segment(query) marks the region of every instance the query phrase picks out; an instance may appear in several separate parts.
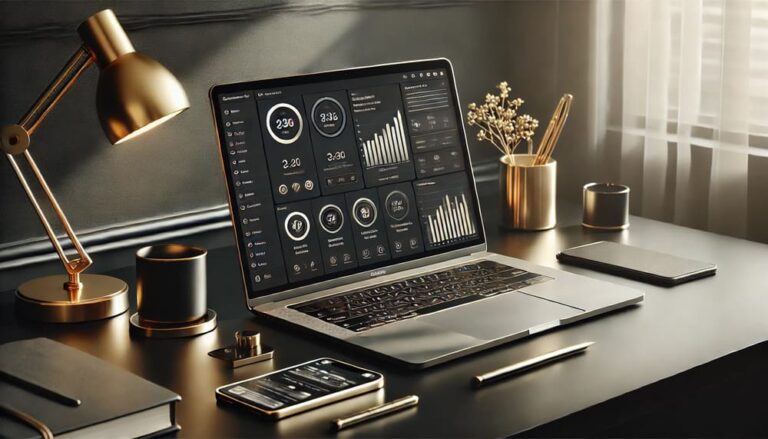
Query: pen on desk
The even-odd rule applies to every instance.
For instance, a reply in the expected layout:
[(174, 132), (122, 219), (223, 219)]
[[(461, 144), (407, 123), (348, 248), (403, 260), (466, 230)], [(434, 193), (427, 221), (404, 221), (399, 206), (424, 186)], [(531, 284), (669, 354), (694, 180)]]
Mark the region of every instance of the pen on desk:
[(24, 389), (56, 402), (73, 407), (77, 407), (82, 403), (79, 399), (71, 397), (48, 388), (42, 385), (29, 380), (23, 379), (0, 370), (0, 378), (12, 384), (14, 384)]
[(493, 381), (511, 376), (543, 365), (583, 352), (595, 342), (586, 342), (564, 348), (527, 360), (520, 362), (480, 375), (473, 377), (473, 383), (478, 387)]
[(350, 426), (354, 425), (407, 408), (412, 407), (417, 405), (419, 400), (418, 396), (414, 395), (410, 395), (405, 397), (373, 407), (351, 415), (347, 417), (337, 419), (332, 421), (332, 425), (337, 431)]

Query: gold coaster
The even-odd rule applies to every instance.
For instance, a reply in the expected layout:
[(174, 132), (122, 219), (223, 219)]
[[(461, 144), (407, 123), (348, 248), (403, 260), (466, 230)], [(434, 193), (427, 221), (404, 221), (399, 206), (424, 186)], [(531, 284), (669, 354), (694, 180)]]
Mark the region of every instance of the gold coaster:
[(217, 327), (217, 313), (209, 308), (204, 318), (198, 321), (192, 323), (172, 324), (164, 323), (162, 324), (149, 322), (140, 320), (138, 313), (134, 313), (130, 318), (130, 331), (131, 335), (152, 338), (175, 338), (188, 337), (200, 335), (211, 331)]

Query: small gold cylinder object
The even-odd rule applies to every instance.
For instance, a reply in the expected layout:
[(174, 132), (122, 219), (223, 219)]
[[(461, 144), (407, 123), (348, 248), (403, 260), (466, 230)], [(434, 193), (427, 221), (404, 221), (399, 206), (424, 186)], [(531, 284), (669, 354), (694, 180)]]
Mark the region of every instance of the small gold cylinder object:
[(241, 350), (250, 351), (258, 350), (261, 346), (260, 339), (260, 333), (256, 331), (250, 330), (240, 330), (235, 333), (236, 347)]
[(517, 154), (509, 156), (503, 156), (500, 161), (500, 187), (502, 222), (502, 226), (509, 229), (537, 231), (550, 229), (556, 226), (556, 177), (557, 165), (556, 161), (551, 159), (544, 165), (533, 165), (536, 155), (522, 154)]
[(249, 330), (238, 330), (235, 334), (235, 344), (217, 349), (208, 353), (212, 357), (225, 361), (231, 368), (235, 368), (263, 361), (272, 359), (275, 351), (269, 346), (261, 344), (261, 339), (259, 331)]
[(624, 185), (609, 183), (589, 183), (584, 186), (583, 191), (583, 216), (582, 225), (588, 228), (600, 230), (622, 230), (629, 227), (629, 200), (630, 188)]

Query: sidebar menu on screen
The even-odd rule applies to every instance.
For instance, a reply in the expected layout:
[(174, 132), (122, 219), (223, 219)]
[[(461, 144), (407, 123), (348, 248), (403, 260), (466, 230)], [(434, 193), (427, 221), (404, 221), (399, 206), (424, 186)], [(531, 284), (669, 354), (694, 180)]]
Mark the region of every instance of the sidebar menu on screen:
[(261, 136), (261, 130), (255, 102), (252, 92), (242, 92), (219, 96), (224, 146), (224, 164), (232, 185), (233, 192), (232, 207), (235, 212), (235, 221), (239, 222), (241, 252), (247, 264), (247, 277), (252, 290), (259, 291), (277, 286), (284, 285), (287, 281), (270, 188), (270, 184)]

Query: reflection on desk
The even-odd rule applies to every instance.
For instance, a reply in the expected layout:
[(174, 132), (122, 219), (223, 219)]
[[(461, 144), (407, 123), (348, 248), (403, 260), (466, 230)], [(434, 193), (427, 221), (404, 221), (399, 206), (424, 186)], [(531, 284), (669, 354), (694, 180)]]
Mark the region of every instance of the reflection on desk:
[[(347, 411), (326, 406), (327, 414), (307, 413), (276, 423), (239, 411), (217, 407), (213, 392), (216, 387), (326, 355), (384, 373), (386, 379), (385, 400), (412, 393), (420, 396), (420, 407), (343, 430), (340, 436), (373, 437), (433, 436), (448, 437), (499, 437), (524, 431), (612, 399), (762, 341), (768, 336), (765, 262), (768, 258), (768, 246), (632, 216), (632, 230), (606, 233), (589, 232), (580, 226), (580, 205), (559, 204), (558, 228), (542, 233), (511, 233), (498, 230), (495, 182), (479, 186), (491, 251), (645, 290), (647, 299), (640, 308), (617, 312), (500, 347), (421, 372), (409, 372), (287, 326), (277, 325), (249, 314), (243, 302), (237, 258), (229, 231), (214, 239), (201, 235), (195, 238), (209, 248), (209, 306), (220, 314), (220, 325), (215, 332), (188, 339), (168, 340), (130, 339), (126, 314), (109, 320), (73, 325), (41, 325), (16, 318), (12, 292), (0, 294), (0, 342), (45, 335), (92, 354), (183, 395), (176, 412), (185, 437), (263, 436), (268, 437), (332, 435), (327, 422), (379, 400), (345, 401)], [(670, 289), (656, 287), (605, 274), (559, 265), (554, 256), (561, 249), (600, 240), (622, 242), (676, 255), (710, 261), (719, 265), (718, 275)], [(469, 377), (586, 340), (596, 341), (587, 354), (476, 390), (469, 383)], [(231, 342), (233, 332), (242, 329), (256, 330), (276, 351), (274, 360), (232, 370), (206, 353)], [(132, 265), (111, 272), (128, 281), (134, 277)], [(737, 356), (731, 370), (742, 370), (751, 359)], [(657, 436), (665, 435), (672, 427), (657, 424), (650, 430)], [(706, 420), (727, 425), (728, 419), (711, 416)], [(124, 260), (131, 262), (133, 249), (128, 249)], [(23, 280), (5, 272), (15, 284)], [(650, 407), (642, 401), (638, 407)]]

